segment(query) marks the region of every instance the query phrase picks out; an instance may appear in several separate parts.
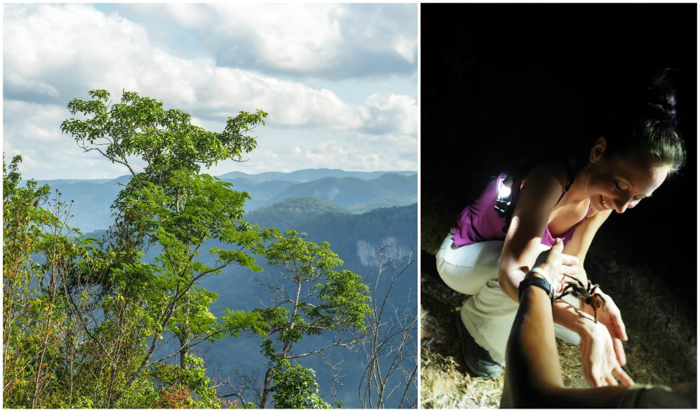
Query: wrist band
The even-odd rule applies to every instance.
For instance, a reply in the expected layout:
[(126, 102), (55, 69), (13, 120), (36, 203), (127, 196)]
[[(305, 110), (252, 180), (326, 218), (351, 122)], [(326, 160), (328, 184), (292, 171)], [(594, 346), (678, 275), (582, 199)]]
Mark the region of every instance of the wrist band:
[(522, 300), (522, 295), (525, 289), (530, 286), (535, 286), (540, 288), (544, 290), (547, 294), (551, 301), (553, 306), (555, 301), (555, 297), (550, 283), (547, 280), (533, 276), (531, 273), (536, 273), (543, 274), (538, 271), (532, 270), (529, 272), (520, 284), (518, 288), (519, 292), (519, 301)]

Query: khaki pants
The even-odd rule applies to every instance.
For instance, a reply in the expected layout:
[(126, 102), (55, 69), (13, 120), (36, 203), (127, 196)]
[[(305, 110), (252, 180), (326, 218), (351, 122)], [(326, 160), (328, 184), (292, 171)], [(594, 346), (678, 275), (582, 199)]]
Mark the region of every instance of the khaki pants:
[[(453, 234), (451, 231), (444, 241), (436, 257), (437, 269), (444, 282), (455, 291), (473, 296), (465, 302), (461, 309), (461, 318), (466, 328), (478, 344), (489, 352), (493, 360), (501, 365), (505, 365), (505, 352), (508, 339), (517, 310), (518, 304), (501, 291), (498, 281), (498, 271), (503, 241), (491, 241), (481, 242), (457, 248), (453, 242)], [(577, 345), (580, 339), (577, 334), (555, 324), (556, 337)], [(570, 295), (564, 299), (578, 308), (579, 301)], [(540, 245), (542, 251), (549, 249), (548, 245)]]

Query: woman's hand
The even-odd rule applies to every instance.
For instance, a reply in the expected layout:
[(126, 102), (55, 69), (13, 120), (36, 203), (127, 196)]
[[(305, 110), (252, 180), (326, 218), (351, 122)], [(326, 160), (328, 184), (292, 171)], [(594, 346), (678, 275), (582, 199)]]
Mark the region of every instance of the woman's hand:
[(616, 353), (616, 348), (613, 347), (613, 340), (606, 326), (601, 323), (595, 323), (592, 319), (588, 319), (588, 333), (581, 334), (580, 352), (583, 372), (584, 376), (590, 385), (594, 387), (609, 386), (618, 385), (616, 378), (625, 386), (630, 386), (634, 384), (633, 380), (629, 377), (623, 369)]
[(537, 258), (534, 266), (543, 269), (548, 273), (547, 280), (551, 285), (555, 295), (559, 295), (570, 281), (563, 275), (576, 276), (579, 262), (577, 257), (562, 253), (564, 246), (563, 241), (557, 238), (551, 248), (540, 253)]
[[(617, 385), (614, 375), (626, 386), (632, 385), (633, 381), (622, 369), (626, 362), (622, 340), (627, 340), (626, 328), (622, 321), (620, 312), (616, 305), (610, 297), (599, 289), (595, 290), (606, 303), (598, 311), (597, 316), (598, 324), (592, 318), (581, 313), (582, 321), (587, 325), (586, 332), (581, 334), (581, 359), (585, 377), (593, 387), (612, 385)], [(575, 276), (578, 263), (577, 257), (563, 254), (563, 242), (557, 238), (552, 248), (541, 253), (537, 258), (535, 266), (544, 269), (548, 274), (547, 278), (556, 294), (560, 294), (571, 280), (562, 274)], [(582, 303), (584, 311), (593, 316), (593, 308), (589, 305)]]
[[(620, 311), (610, 296), (606, 294), (598, 288), (595, 293), (600, 295), (605, 303), (601, 308), (597, 310), (597, 321), (606, 326), (612, 339), (613, 344), (619, 364), (623, 366), (626, 364), (626, 358), (623, 346), (622, 341), (627, 341), (628, 337), (626, 333), (626, 328), (622, 320)], [(581, 300), (581, 309), (590, 315), (594, 315), (594, 309), (590, 306)]]

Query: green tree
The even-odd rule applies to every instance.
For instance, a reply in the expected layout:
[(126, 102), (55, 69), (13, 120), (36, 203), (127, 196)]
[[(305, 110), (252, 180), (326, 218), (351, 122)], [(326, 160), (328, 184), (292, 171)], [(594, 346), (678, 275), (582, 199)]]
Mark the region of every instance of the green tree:
[[(48, 199), (49, 189), (30, 181), (22, 188), (17, 158), (7, 167), (3, 161), (4, 250), (3, 315), (4, 407), (79, 408), (214, 408), (224, 406), (207, 376), (203, 360), (193, 354), (192, 348), (205, 341), (213, 342), (222, 336), (250, 332), (263, 336), (263, 352), (268, 361), (261, 404), (264, 408), (271, 396), (277, 407), (323, 408), (330, 406), (319, 395), (314, 371), (297, 363), (302, 357), (321, 355), (332, 346), (351, 348), (357, 343), (368, 312), (368, 290), (357, 275), (347, 270), (334, 270), (343, 263), (325, 242), (319, 245), (306, 241), (294, 231), (280, 235), (276, 229), (262, 229), (243, 220), (246, 193), (233, 191), (230, 185), (200, 171), (225, 159), (241, 160), (257, 143), (248, 133), (265, 120), (266, 112), (244, 113), (229, 119), (223, 133), (210, 132), (191, 124), (189, 114), (176, 110), (165, 110), (160, 102), (125, 91), (119, 103), (112, 103), (106, 90), (90, 91), (90, 100), (74, 100), (67, 106), (74, 117), (62, 123), (61, 130), (71, 135), (84, 151), (98, 151), (111, 162), (124, 165), (132, 176), (112, 206), (115, 220), (105, 239), (89, 239), (68, 225), (71, 207), (56, 194), (51, 211), (40, 206)], [(263, 255), (280, 273), (271, 275), (272, 307), (246, 312), (230, 310), (219, 320), (209, 311), (218, 294), (196, 285), (201, 278), (218, 273), (231, 264), (259, 272), (254, 255)], [(306, 336), (332, 333), (333, 343), (304, 353), (294, 353), (294, 346)], [(158, 360), (152, 357), (167, 335), (177, 338), (180, 348)], [(209, 240), (220, 246), (208, 248), (211, 260), (199, 255)], [(147, 263), (143, 258), (150, 249), (156, 257)], [(287, 295), (288, 285), (293, 285), (294, 292)], [(133, 165), (142, 162), (142, 170)]]
[[(114, 203), (115, 224), (110, 228), (107, 248), (115, 257), (104, 290), (108, 291), (102, 323), (94, 326), (91, 342), (102, 349), (110, 367), (109, 380), (105, 383), (106, 407), (123, 406), (119, 403), (154, 361), (152, 357), (164, 334), (173, 333), (181, 344), (175, 355), (179, 357), (180, 369), (189, 371), (193, 366), (190, 348), (203, 341), (213, 341), (228, 332), (209, 310), (209, 306), (216, 298), (216, 294), (194, 285), (203, 276), (220, 273), (226, 266), (234, 264), (260, 271), (251, 254), (263, 252), (262, 243), (271, 233), (242, 221), (247, 193), (232, 191), (229, 184), (201, 172), (201, 167), (209, 167), (225, 159), (239, 160), (256, 146), (256, 139), (247, 134), (258, 124), (263, 124), (267, 114), (261, 111), (240, 114), (228, 120), (222, 133), (211, 132), (192, 124), (190, 115), (177, 109), (165, 110), (161, 102), (130, 92), (124, 92), (119, 103), (110, 103), (108, 91), (90, 91), (90, 100), (72, 100), (67, 107), (72, 114), (81, 116), (64, 121), (60, 129), (72, 136), (84, 151), (97, 151), (112, 162), (124, 165), (132, 176)], [(117, 361), (112, 344), (115, 330), (131, 329), (130, 340), (142, 350), (130, 350), (130, 357)], [(215, 264), (205, 264), (198, 254), (207, 240), (215, 240), (229, 247), (209, 249), (216, 258)], [(161, 248), (153, 263), (143, 262), (144, 251), (152, 247)], [(139, 172), (133, 164), (136, 158), (146, 166)]]
[(61, 408), (72, 404), (78, 397), (79, 378), (95, 356), (88, 349), (90, 345), (79, 345), (87, 336), (81, 326), (88, 320), (75, 318), (69, 291), (75, 289), (75, 284), (67, 279), (80, 279), (80, 270), (96, 273), (101, 272), (95, 262), (105, 262), (104, 257), (94, 253), (90, 240), (71, 239), (80, 232), (67, 226), (70, 215), (70, 205), (60, 200), (60, 192), (51, 201), (51, 210), (41, 207), (48, 200), (48, 186), (39, 187), (31, 179), (24, 187), (20, 187), (21, 178), (18, 171), (19, 157), (15, 157), (8, 168), (4, 164), (4, 270), (3, 285), (4, 303), (3, 312), (4, 374), (5, 380), (4, 393), (5, 407)]
[[(294, 363), (303, 358), (314, 355), (321, 355), (332, 347), (353, 348), (359, 340), (358, 334), (365, 331), (365, 319), (369, 312), (369, 290), (359, 275), (347, 270), (335, 271), (343, 263), (326, 242), (318, 244), (304, 240), (303, 236), (294, 231), (287, 231), (277, 240), (269, 245), (265, 253), (269, 265), (277, 269), (277, 273), (267, 275), (267, 284), (274, 306), (254, 311), (266, 325), (268, 337), (263, 340), (262, 353), (268, 360), (268, 368), (265, 374), (260, 406), (266, 408), (271, 392), (276, 407), (298, 407), (317, 407), (328, 405), (317, 394), (314, 375), (312, 371)], [(302, 353), (295, 353), (293, 349), (305, 336), (331, 333), (335, 335), (331, 344)], [(291, 403), (277, 404), (281, 399), (287, 399)], [(293, 388), (304, 388), (298, 391)]]
[(315, 371), (305, 368), (298, 364), (292, 364), (287, 360), (282, 360), (279, 365), (273, 376), (274, 385), (271, 389), (276, 409), (330, 409), (331, 405), (324, 401), (318, 393), (318, 384), (315, 379)]
[(43, 236), (42, 224), (52, 218), (49, 212), (39, 206), (48, 198), (49, 189), (47, 185), (39, 187), (35, 181), (29, 181), (24, 188), (20, 187), (21, 179), (18, 169), (21, 157), (15, 156), (8, 167), (3, 159), (3, 362), (4, 384), (3, 391), (6, 406), (15, 405), (37, 406), (41, 389), (48, 373), (43, 361), (47, 348), (47, 338), (52, 332), (58, 321), (45, 312), (46, 304), (40, 290), (41, 284), (39, 265), (32, 261), (32, 254), (39, 249)]

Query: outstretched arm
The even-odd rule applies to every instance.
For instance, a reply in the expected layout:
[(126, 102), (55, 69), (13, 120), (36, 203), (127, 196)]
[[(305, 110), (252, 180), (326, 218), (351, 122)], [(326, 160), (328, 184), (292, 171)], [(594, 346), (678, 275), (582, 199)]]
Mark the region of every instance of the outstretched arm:
[[(627, 340), (626, 330), (620, 312), (615, 303), (608, 295), (598, 289), (598, 293), (605, 299), (605, 306), (597, 311), (597, 323), (593, 319), (593, 312), (592, 307), (583, 303), (581, 308), (574, 307), (563, 301), (556, 303), (553, 312), (554, 321), (558, 324), (566, 327), (578, 333), (581, 338), (581, 358), (584, 376), (591, 386), (617, 385), (616, 381), (610, 373), (612, 371), (617, 378), (624, 384), (628, 386), (633, 384), (632, 379), (620, 368), (626, 364), (626, 358), (622, 342)], [(588, 281), (583, 265), (587, 253), (595, 235), (600, 227), (610, 215), (610, 211), (594, 213), (577, 227), (573, 237), (565, 246), (564, 253), (576, 256), (579, 261), (577, 277), (584, 282)]]
[[(521, 190), (504, 244), (499, 269), (499, 283), (503, 292), (518, 302), (517, 292), (518, 286), (532, 266), (540, 250), (540, 242), (551, 212), (562, 193), (565, 176), (558, 176), (559, 170), (549, 165), (539, 165), (528, 174), (526, 183)], [(626, 334), (616, 306), (608, 296), (604, 313), (599, 313), (598, 323), (587, 313), (562, 301), (556, 303), (554, 309), (554, 321), (559, 324), (578, 333), (581, 338), (581, 357), (585, 377), (591, 386), (616, 385), (615, 379), (611, 377), (611, 371), (625, 385), (634, 384), (621, 367), (626, 362), (621, 340), (626, 340)], [(610, 214), (602, 212), (591, 216), (577, 227), (573, 237), (567, 244), (566, 253), (561, 255), (561, 263), (558, 274), (581, 275), (585, 278), (582, 262), (597, 230)], [(607, 326), (610, 333), (605, 333)]]
[[(551, 301), (544, 290), (537, 287), (525, 287), (508, 343), (506, 358), (507, 365), (505, 383), (501, 407), (511, 408), (516, 407), (613, 407), (617, 405), (626, 388), (622, 386), (612, 386), (590, 389), (566, 389), (563, 384), (552, 322), (552, 310)], [(559, 257), (563, 246), (559, 240), (553, 248), (546, 261), (537, 265), (549, 273), (558, 273)], [(534, 274), (549, 281), (549, 277)]]

